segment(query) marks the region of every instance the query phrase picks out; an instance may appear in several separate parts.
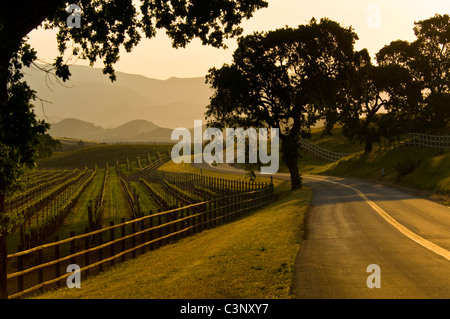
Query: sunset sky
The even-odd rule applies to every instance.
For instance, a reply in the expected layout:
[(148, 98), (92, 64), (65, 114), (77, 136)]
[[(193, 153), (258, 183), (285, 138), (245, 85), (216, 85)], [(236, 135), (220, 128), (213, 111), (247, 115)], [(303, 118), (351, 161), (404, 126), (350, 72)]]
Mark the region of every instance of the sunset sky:
[[(323, 17), (327, 17), (340, 23), (344, 26), (353, 26), (360, 39), (356, 45), (357, 49), (367, 48), (373, 56), (380, 48), (394, 40), (401, 39), (410, 41), (414, 39), (413, 27), (415, 21), (429, 18), (437, 13), (444, 14), (450, 13), (450, 0), (326, 0), (316, 1), (294, 0), (269, 0), (269, 7), (256, 12), (253, 18), (243, 23), (244, 34), (272, 30), (286, 26), (294, 27), (308, 22), (313, 16), (318, 20)], [(162, 29), (154, 39), (143, 39), (139, 45), (130, 53), (123, 52), (120, 60), (116, 65), (116, 70), (136, 74), (140, 74), (151, 78), (164, 79), (172, 77), (193, 77), (204, 76), (210, 68), (214, 66), (219, 67), (225, 63), (229, 63), (233, 52), (236, 47), (236, 40), (230, 40), (225, 43), (230, 47), (226, 50), (202, 46), (199, 41), (195, 39), (186, 49), (173, 49), (167, 36)], [(57, 54), (55, 37), (56, 31), (35, 30), (30, 35), (30, 42), (37, 51), (40, 59), (51, 62)], [(76, 64), (87, 65), (86, 61), (77, 61)], [(95, 65), (102, 68), (102, 62)]]

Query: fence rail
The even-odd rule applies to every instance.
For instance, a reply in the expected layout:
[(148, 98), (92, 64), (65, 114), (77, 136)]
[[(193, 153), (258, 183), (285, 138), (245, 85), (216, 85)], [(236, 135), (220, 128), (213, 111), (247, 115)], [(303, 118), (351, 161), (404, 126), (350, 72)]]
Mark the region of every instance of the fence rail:
[(304, 139), (301, 139), (300, 143), (303, 150), (319, 158), (328, 162), (333, 162), (337, 161), (342, 158), (345, 157), (353, 155), (352, 153), (341, 153), (330, 151), (320, 147), (309, 141)]
[(450, 136), (446, 136), (430, 135), (419, 133), (407, 133), (404, 142), (405, 145), (414, 147), (434, 149), (450, 149)]
[(135, 257), (138, 252), (142, 253), (149, 249), (154, 249), (171, 242), (218, 225), (241, 216), (272, 201), (274, 197), (274, 191), (273, 184), (269, 184), (261, 189), (235, 194), (198, 203), (138, 218), (115, 225), (111, 223), (109, 227), (76, 236), (46, 244), (8, 255), (7, 259), (9, 268), (16, 268), (15, 272), (7, 274), (9, 298), (19, 298), (37, 290), (41, 292), (48, 287), (60, 287), (62, 281), (71, 274), (66, 272), (67, 265), (76, 263), (80, 265), (82, 274), (87, 277), (93, 268), (97, 268), (98, 272), (103, 271), (104, 265), (108, 264), (112, 266), (120, 259), (124, 261), (128, 253)]
[[(410, 147), (414, 147), (432, 149), (440, 149), (438, 150), (450, 149), (450, 135), (445, 136), (434, 135), (430, 135), (419, 133), (406, 133), (405, 136), (400, 137), (396, 140), (392, 141), (390, 140), (387, 142), (390, 147), (401, 145)], [(353, 153), (340, 153), (327, 150), (322, 148), (307, 140), (303, 139), (300, 142), (300, 143), (303, 150), (321, 159), (329, 162), (333, 162), (337, 161), (342, 158), (353, 155)], [(384, 144), (381, 142), (380, 147)]]
[(148, 172), (155, 170), (164, 164), (170, 161), (171, 160), (171, 156), (161, 157), (159, 154), (159, 158), (147, 166), (143, 168), (138, 170), (138, 174), (140, 175), (145, 174)]

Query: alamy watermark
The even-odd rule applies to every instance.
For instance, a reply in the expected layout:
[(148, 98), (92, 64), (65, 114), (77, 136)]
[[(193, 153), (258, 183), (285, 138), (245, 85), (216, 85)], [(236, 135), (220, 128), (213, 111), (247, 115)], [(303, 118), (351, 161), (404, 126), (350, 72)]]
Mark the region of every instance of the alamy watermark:
[(366, 21), (367, 27), (371, 29), (380, 29), (381, 27), (381, 7), (377, 4), (370, 4), (367, 8), (367, 13), (369, 13), (369, 15)]
[(70, 13), (70, 14), (67, 19), (66, 22), (67, 27), (72, 28), (81, 28), (81, 8), (76, 4), (71, 4), (66, 8), (66, 12)]
[(69, 264), (66, 270), (67, 273), (73, 273), (68, 276), (66, 283), (67, 287), (71, 289), (76, 288), (81, 288), (81, 269), (79, 265), (75, 264)]
[(366, 283), (367, 287), (371, 289), (374, 288), (381, 288), (381, 269), (379, 265), (375, 264), (372, 264), (367, 267), (366, 271), (372, 274), (367, 277)]
[[(229, 164), (235, 163), (235, 158), (237, 163), (246, 163), (246, 141), (248, 141), (248, 162), (254, 164), (258, 163), (258, 157), (261, 164), (269, 164), (268, 166), (261, 165), (261, 174), (275, 174), (279, 168), (279, 128), (271, 128), (269, 137), (269, 129), (265, 128), (250, 128), (246, 129), (240, 128), (226, 128), (225, 132), (217, 128), (207, 128), (203, 133), (202, 120), (194, 120), (194, 137), (192, 141), (191, 131), (186, 128), (178, 128), (173, 131), (171, 135), (171, 140), (181, 140), (172, 148), (171, 155), (172, 161), (176, 163), (191, 163), (191, 146), (193, 143), (194, 151), (194, 163), (201, 163), (203, 162), (220, 164), (225, 162)], [(223, 153), (224, 147), (224, 137), (225, 135), (226, 153)], [(209, 141), (202, 150), (203, 142)], [(267, 151), (270, 143), (270, 153)]]

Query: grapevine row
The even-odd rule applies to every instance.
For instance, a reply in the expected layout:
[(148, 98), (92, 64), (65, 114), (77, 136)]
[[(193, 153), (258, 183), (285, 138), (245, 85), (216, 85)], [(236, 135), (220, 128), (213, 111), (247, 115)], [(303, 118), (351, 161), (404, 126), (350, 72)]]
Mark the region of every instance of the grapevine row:
[(102, 219), (104, 210), (104, 198), (107, 179), (109, 166), (107, 162), (101, 189), (99, 193), (92, 204), (92, 201), (88, 207), (88, 217), (89, 227), (90, 231), (94, 231), (101, 228)]
[(76, 170), (71, 171), (68, 175), (66, 171), (57, 173), (55, 178), (49, 177), (49, 180), (39, 185), (25, 191), (7, 200), (5, 206), (10, 210), (18, 210), (19, 208), (26, 209), (26, 206), (30, 206), (35, 202), (41, 197), (42, 197), (45, 191), (48, 191), (48, 189), (54, 188), (61, 184), (65, 182), (76, 175), (80, 171)]
[(93, 170), (85, 170), (77, 179), (71, 180), (70, 185), (61, 189), (58, 193), (54, 195), (42, 210), (36, 212), (33, 218), (36, 223), (31, 223), (31, 218), (28, 219), (29, 226), (25, 235), (25, 222), (21, 229), (23, 238), (22, 239), (23, 246), (33, 247), (47, 238), (50, 234), (56, 230), (77, 202), (81, 194), (92, 181), (97, 173), (97, 169)]
[(142, 178), (139, 181), (143, 186), (150, 194), (158, 204), (161, 208), (166, 210), (176, 208), (177, 206), (176, 202), (171, 195), (167, 194), (164, 190), (156, 186), (155, 183), (151, 183), (146, 180)]

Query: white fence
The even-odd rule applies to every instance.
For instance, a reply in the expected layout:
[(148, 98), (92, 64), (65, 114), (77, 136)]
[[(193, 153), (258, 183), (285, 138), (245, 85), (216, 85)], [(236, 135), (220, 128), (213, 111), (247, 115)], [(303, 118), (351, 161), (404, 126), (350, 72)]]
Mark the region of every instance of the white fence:
[(345, 157), (353, 155), (352, 153), (339, 153), (327, 150), (322, 148), (307, 140), (303, 139), (301, 139), (300, 143), (303, 150), (321, 159), (329, 162), (333, 162), (337, 161), (342, 158)]
[(404, 142), (405, 145), (408, 146), (423, 148), (438, 149), (450, 149), (450, 136), (446, 136), (430, 135), (419, 133), (407, 133)]
[[(405, 146), (422, 148), (435, 149), (450, 149), (450, 136), (446, 136), (430, 135), (419, 133), (406, 133), (406, 136), (395, 143), (391, 145), (391, 141), (389, 144), (392, 146), (405, 145)], [(340, 153), (331, 151), (324, 149), (305, 139), (301, 139), (300, 143), (303, 150), (323, 160), (330, 162), (334, 162), (344, 157), (347, 157), (353, 155), (353, 153)]]

